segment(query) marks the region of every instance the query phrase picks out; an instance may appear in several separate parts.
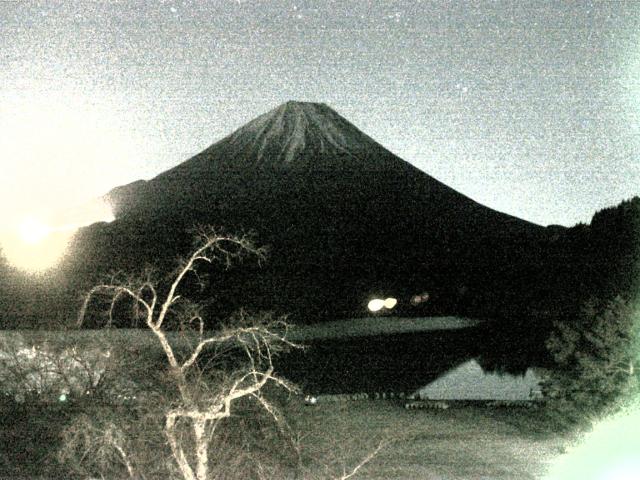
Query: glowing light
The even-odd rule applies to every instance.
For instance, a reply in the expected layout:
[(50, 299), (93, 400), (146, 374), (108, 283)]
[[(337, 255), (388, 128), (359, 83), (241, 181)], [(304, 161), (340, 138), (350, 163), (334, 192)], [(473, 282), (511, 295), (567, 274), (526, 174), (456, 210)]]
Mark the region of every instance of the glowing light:
[(120, 99), (107, 97), (84, 97), (73, 89), (57, 91), (51, 95), (51, 87), (34, 85), (20, 91), (20, 95), (8, 95), (2, 98), (2, 114), (0, 118), (0, 156), (3, 160), (0, 178), (0, 200), (3, 206), (3, 223), (18, 223), (27, 215), (41, 214), (45, 210), (49, 225), (58, 227), (72, 222), (60, 223), (47, 217), (53, 211), (64, 211), (70, 206), (83, 204), (117, 186), (145, 176), (142, 165), (144, 156), (141, 147), (147, 143), (127, 122), (127, 110)]
[(390, 298), (385, 299), (384, 303), (384, 307), (387, 309), (393, 309), (397, 304), (397, 299), (395, 298), (390, 297)]
[(410, 303), (414, 306), (416, 306), (429, 300), (429, 293), (425, 292), (424, 293), (415, 295), (411, 297)]
[(71, 239), (78, 228), (97, 222), (104, 221), (109, 222), (114, 220), (114, 216), (109, 205), (101, 200), (95, 200), (81, 206), (67, 209), (63, 212), (49, 215), (49, 220), (45, 222), (34, 217), (27, 217), (13, 227), (0, 232), (0, 242), (2, 249), (2, 253), (13, 266), (22, 270), (33, 273), (42, 273), (56, 266), (67, 250)]
[(94, 199), (79, 205), (65, 208), (58, 212), (52, 215), (54, 224), (57, 225), (56, 229), (60, 231), (65, 230), (74, 230), (87, 225), (98, 222), (110, 222), (115, 219), (112, 208), (108, 203), (101, 199)]
[(368, 307), (369, 311), (373, 312), (377, 312), (384, 308), (384, 300), (380, 299), (373, 299), (368, 303)]
[(391, 297), (384, 299), (373, 299), (368, 303), (367, 307), (369, 311), (373, 312), (377, 312), (383, 309), (383, 308), (387, 309), (391, 309), (395, 307), (397, 303), (397, 299)]
[(34, 245), (39, 243), (51, 233), (51, 228), (43, 222), (35, 218), (28, 217), (23, 220), (18, 227), (20, 236), (21, 236), (22, 240), (28, 244)]
[(638, 478), (640, 470), (640, 459), (637, 448), (640, 443), (640, 411), (636, 410), (632, 413), (617, 416), (603, 421), (594, 427), (593, 431), (586, 436), (583, 441), (567, 454), (559, 458), (553, 466), (545, 480), (629, 480)]
[(43, 272), (56, 265), (67, 249), (73, 233), (79, 228), (98, 221), (113, 221), (113, 214), (109, 206), (98, 200), (91, 200), (117, 186), (145, 176), (141, 166), (150, 146), (145, 138), (131, 127), (129, 100), (113, 96), (83, 94), (73, 85), (52, 89), (50, 85), (29, 84), (9, 91), (2, 98), (2, 113), (0, 117), (0, 156), (3, 160), (0, 178), (0, 203), (3, 207), (0, 229), (0, 246), (3, 255), (14, 267), (31, 272)]
[(18, 230), (2, 232), (0, 239), (2, 246), (2, 252), (6, 259), (15, 267), (28, 272), (35, 273), (41, 273), (49, 269), (57, 264), (63, 255), (74, 232), (72, 230), (62, 231), (56, 231), (49, 229), (45, 237), (40, 238), (39, 241), (31, 241), (36, 240), (35, 233), (25, 236), (26, 233)]

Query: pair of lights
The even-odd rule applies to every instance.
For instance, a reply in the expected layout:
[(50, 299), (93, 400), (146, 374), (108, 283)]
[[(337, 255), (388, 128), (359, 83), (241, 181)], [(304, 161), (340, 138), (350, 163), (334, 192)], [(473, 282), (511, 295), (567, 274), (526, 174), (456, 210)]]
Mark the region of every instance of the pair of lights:
[(416, 306), (423, 303), (427, 302), (429, 299), (429, 293), (425, 292), (423, 293), (412, 296), (410, 302), (412, 306)]
[(392, 310), (397, 304), (397, 299), (392, 297), (384, 299), (379, 299), (377, 298), (372, 300), (368, 303), (368, 307), (369, 311), (373, 312), (377, 312), (383, 309)]

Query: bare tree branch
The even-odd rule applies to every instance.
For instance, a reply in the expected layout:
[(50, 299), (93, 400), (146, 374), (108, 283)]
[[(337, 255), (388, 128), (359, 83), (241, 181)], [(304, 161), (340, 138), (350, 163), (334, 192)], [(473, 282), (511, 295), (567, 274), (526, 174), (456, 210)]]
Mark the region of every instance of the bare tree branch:
[[(164, 352), (179, 395), (179, 404), (166, 412), (164, 430), (174, 459), (185, 480), (204, 480), (208, 479), (210, 435), (220, 420), (230, 416), (234, 402), (245, 397), (255, 399), (262, 408), (278, 422), (280, 418), (274, 408), (259, 392), (269, 381), (292, 392), (296, 388), (274, 375), (273, 352), (285, 348), (298, 347), (286, 338), (288, 326), (282, 319), (274, 319), (268, 315), (252, 319), (244, 312), (240, 312), (233, 325), (225, 327), (205, 338), (204, 322), (200, 306), (183, 299), (178, 291), (188, 274), (195, 273), (198, 264), (220, 261), (228, 268), (233, 259), (245, 254), (252, 254), (260, 260), (264, 257), (264, 249), (256, 248), (247, 236), (238, 237), (220, 234), (211, 229), (201, 228), (196, 246), (191, 254), (181, 262), (173, 277), (166, 294), (161, 300), (149, 273), (139, 281), (132, 279), (121, 280), (114, 276), (112, 282), (95, 286), (86, 294), (77, 322), (82, 325), (91, 301), (94, 297), (103, 295), (109, 298), (109, 325), (113, 320), (113, 313), (118, 300), (127, 297), (133, 301), (135, 310), (141, 309), (147, 327), (153, 332)], [(212, 398), (199, 380), (194, 381), (193, 372), (200, 356), (208, 346), (232, 345), (244, 352), (249, 365)], [(185, 356), (179, 361), (163, 327), (171, 313), (181, 320), (180, 325), (196, 325), (198, 341)], [(178, 434), (178, 425), (185, 426), (189, 424), (196, 448), (188, 453)], [(124, 460), (128, 458), (120, 445), (119, 453)], [(129, 463), (126, 470), (132, 475)]]
[(359, 470), (373, 459), (382, 449), (385, 445), (385, 441), (381, 441), (375, 449), (368, 454), (349, 472), (343, 472), (343, 475), (338, 480), (346, 480), (356, 475)]

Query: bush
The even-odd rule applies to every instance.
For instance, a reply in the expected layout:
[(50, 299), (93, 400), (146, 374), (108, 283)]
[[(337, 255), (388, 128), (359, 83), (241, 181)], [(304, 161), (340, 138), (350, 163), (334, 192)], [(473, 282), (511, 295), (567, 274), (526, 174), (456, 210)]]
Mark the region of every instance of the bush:
[(111, 365), (110, 350), (100, 339), (93, 340), (89, 337), (73, 336), (67, 337), (64, 332), (20, 332), (4, 331), (0, 337), (0, 382), (2, 394), (12, 397), (18, 404), (28, 400), (38, 403), (50, 403), (60, 400), (65, 401), (72, 398), (76, 399), (95, 392), (102, 385), (105, 373)]
[(619, 296), (601, 306), (595, 301), (589, 302), (575, 320), (556, 322), (546, 345), (554, 363), (553, 367), (543, 371), (542, 392), (550, 414), (560, 427), (583, 423), (613, 412), (631, 398), (638, 387), (638, 310)]

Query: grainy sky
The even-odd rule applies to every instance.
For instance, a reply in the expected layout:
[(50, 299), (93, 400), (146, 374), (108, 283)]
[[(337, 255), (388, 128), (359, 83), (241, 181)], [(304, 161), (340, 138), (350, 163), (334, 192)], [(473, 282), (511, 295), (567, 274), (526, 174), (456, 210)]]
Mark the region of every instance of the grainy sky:
[(22, 215), (46, 206), (71, 204), (138, 178), (149, 178), (195, 154), (254, 117), (289, 99), (325, 102), (393, 152), (461, 192), (486, 205), (541, 224), (587, 222), (594, 211), (640, 193), (640, 6), (637, 1), (562, 2), (540, 1), (486, 2), (354, 1), (78, 1), (0, 2), (0, 201)]

